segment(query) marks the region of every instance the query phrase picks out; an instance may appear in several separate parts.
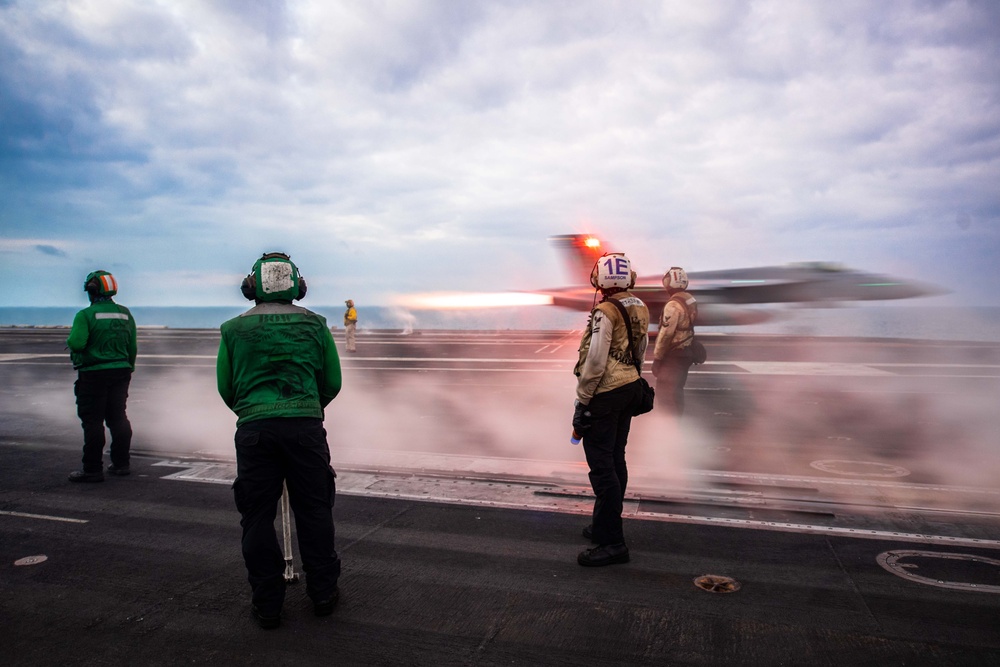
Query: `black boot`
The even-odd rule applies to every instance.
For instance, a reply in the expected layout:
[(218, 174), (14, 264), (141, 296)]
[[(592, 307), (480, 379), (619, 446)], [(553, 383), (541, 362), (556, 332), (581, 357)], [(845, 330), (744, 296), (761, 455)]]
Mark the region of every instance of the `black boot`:
[(104, 475), (102, 471), (92, 472), (86, 472), (82, 470), (78, 470), (69, 474), (68, 479), (72, 482), (84, 482), (88, 483), (99, 482), (104, 482)]
[(623, 543), (612, 545), (603, 545), (581, 552), (578, 557), (578, 564), (590, 567), (626, 563), (630, 560), (628, 547)]

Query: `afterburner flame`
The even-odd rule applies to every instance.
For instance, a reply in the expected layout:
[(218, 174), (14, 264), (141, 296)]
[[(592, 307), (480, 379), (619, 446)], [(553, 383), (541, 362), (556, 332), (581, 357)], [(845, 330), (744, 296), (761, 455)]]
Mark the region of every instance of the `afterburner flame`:
[(551, 296), (529, 293), (508, 292), (498, 293), (476, 293), (457, 292), (453, 293), (433, 293), (401, 295), (394, 299), (394, 304), (408, 309), (415, 310), (470, 309), (540, 305), (552, 305), (552, 300)]

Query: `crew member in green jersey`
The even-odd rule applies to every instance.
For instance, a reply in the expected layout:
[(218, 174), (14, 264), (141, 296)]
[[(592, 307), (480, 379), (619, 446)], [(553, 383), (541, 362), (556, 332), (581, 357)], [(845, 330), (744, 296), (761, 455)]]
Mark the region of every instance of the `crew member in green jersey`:
[(120, 477), (130, 473), (130, 450), (132, 429), (126, 413), (128, 391), (137, 353), (136, 325), (129, 309), (114, 302), (112, 297), (117, 293), (118, 285), (114, 275), (99, 269), (87, 275), (83, 285), (92, 305), (76, 313), (67, 343), (73, 365), (79, 374), (74, 387), (78, 415), (81, 420), (84, 433), (82, 468), (68, 475), (71, 482), (100, 482), (104, 481), (103, 452), (105, 444), (105, 422), (111, 434), (109, 473)]
[(295, 522), (308, 595), (318, 616), (330, 615), (339, 597), (340, 560), (334, 546), (335, 531), (332, 513), (336, 488), (324, 424), (324, 409), (340, 392), (342, 380), (339, 356), (325, 318), (291, 302), (305, 296), (306, 284), (288, 255), (270, 252), (258, 259), (240, 287), (245, 297), (257, 303), (252, 309), (222, 324), (217, 364), (218, 393), (237, 416), (236, 447), (237, 477), (233, 487), (236, 505), (242, 517), (242, 551), (252, 591), (251, 613), (262, 628), (278, 627), (285, 593), (284, 558), (273, 527), (285, 483)]

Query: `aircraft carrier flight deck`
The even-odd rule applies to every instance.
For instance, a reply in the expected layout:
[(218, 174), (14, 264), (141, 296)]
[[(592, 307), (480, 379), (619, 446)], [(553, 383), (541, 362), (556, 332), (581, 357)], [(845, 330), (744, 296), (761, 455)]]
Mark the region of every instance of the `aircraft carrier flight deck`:
[(313, 618), (304, 591), (289, 590), (281, 628), (265, 633), (252, 622), (233, 496), (235, 419), (215, 392), (216, 330), (142, 329), (128, 407), (134, 433), (132, 476), (89, 485), (70, 485), (65, 476), (78, 467), (82, 440), (63, 328), (0, 328), (0, 591), (4, 664), (171, 664), (214, 661), (229, 664), (708, 664), (1000, 664), (1000, 409), (1000, 344), (890, 339), (702, 334), (710, 360), (691, 369), (684, 417), (678, 421), (655, 411), (632, 421), (625, 526), (632, 562), (594, 570), (576, 565), (592, 501), (582, 449), (569, 443), (579, 331), (363, 331), (355, 353), (341, 351), (345, 387), (325, 416), (337, 484), (337, 546), (344, 563), (341, 602), (331, 617)]

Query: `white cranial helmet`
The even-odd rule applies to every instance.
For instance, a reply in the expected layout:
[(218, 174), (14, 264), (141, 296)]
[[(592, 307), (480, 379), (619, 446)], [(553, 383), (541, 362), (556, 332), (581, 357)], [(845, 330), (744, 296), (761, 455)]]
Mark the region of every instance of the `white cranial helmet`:
[(622, 253), (609, 253), (598, 259), (592, 271), (591, 282), (594, 287), (601, 289), (619, 288), (628, 290), (635, 284), (636, 274), (632, 270), (630, 260)]
[(679, 267), (671, 267), (665, 274), (662, 281), (665, 288), (669, 290), (683, 290), (688, 287), (689, 281), (686, 273), (684, 269)]

